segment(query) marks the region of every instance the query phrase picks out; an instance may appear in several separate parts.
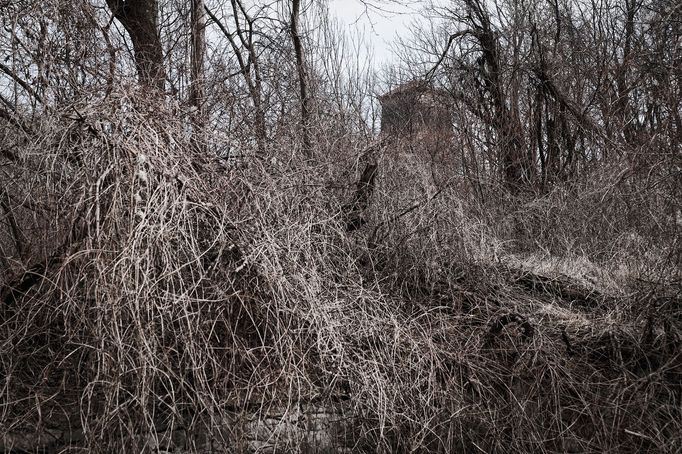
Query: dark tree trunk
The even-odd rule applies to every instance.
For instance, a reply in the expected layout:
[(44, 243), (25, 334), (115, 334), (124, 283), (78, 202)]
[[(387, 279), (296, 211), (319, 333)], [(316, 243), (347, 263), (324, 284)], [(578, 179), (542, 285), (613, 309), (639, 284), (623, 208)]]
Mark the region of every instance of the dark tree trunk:
[(135, 54), (135, 62), (139, 80), (144, 86), (164, 91), (165, 73), (163, 63), (163, 53), (158, 30), (158, 0), (106, 0), (108, 5), (115, 17), (124, 27), (130, 36)]
[(203, 118), (202, 114), (204, 93), (204, 86), (203, 82), (204, 74), (204, 65), (203, 65), (205, 45), (204, 10), (204, 0), (192, 0), (191, 19), (191, 79), (190, 102), (197, 110), (196, 114), (198, 118)]
[(363, 226), (366, 222), (365, 216), (370, 204), (375, 188), (375, 181), (378, 169), (378, 165), (377, 156), (381, 150), (387, 143), (387, 139), (385, 136), (381, 141), (366, 148), (362, 154), (361, 160), (365, 162), (365, 167), (357, 183), (356, 190), (350, 202), (342, 208), (346, 219), (346, 228), (348, 232), (354, 231)]
[(302, 43), (298, 27), (300, 11), (300, 0), (292, 0), (292, 7), (290, 25), (290, 30), (296, 58), (296, 63), (299, 81), (301, 108), (301, 127), (303, 138), (303, 145), (305, 153), (309, 153), (311, 147), (309, 131), (310, 125), (310, 102), (307, 85), (307, 79), (304, 55)]
[(206, 123), (206, 114), (204, 111), (204, 63), (205, 37), (204, 0), (192, 0), (191, 13), (191, 75), (190, 102), (195, 110), (192, 117), (193, 131), (193, 141), (198, 150), (206, 151), (205, 129)]

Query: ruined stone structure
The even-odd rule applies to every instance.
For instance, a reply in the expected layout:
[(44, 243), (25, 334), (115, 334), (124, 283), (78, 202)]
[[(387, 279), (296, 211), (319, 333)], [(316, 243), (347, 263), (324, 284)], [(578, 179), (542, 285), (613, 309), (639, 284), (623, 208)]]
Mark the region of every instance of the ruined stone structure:
[(425, 195), (430, 198), (457, 173), (459, 155), (453, 152), (455, 145), (455, 138), (448, 93), (444, 91), (435, 89), (429, 84), (422, 81), (413, 81), (398, 86), (379, 98), (382, 107), (381, 134), (384, 140), (391, 144), (387, 149), (396, 164), (409, 174), (403, 174), (405, 181), (411, 181), (410, 185), (417, 185), (425, 191)]
[(452, 135), (452, 127), (450, 111), (447, 106), (447, 93), (435, 89), (425, 82), (416, 80), (398, 86), (379, 98), (382, 108), (382, 114), (381, 129), (382, 133), (408, 140), (415, 140), (428, 145), (444, 144)]

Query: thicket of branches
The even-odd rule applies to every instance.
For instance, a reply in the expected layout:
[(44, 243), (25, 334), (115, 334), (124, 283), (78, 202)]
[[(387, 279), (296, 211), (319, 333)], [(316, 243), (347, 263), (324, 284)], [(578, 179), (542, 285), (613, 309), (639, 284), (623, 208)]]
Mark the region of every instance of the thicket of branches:
[[(246, 451), (445, 452), (676, 452), (682, 449), (682, 276), (681, 27), (677, 3), (631, 0), (598, 3), (458, 0), (426, 7), (420, 33), (402, 48), (402, 65), (385, 73), (402, 75), (381, 83), (358, 54), (363, 41), (345, 36), (322, 3), (293, 0), (277, 2), (141, 0), (0, 1), (0, 372), (0, 447), (51, 452), (242, 452)], [(452, 116), (452, 134), (446, 143), (418, 142), (379, 135), (375, 95), (415, 78), (444, 92)], [(339, 419), (321, 438), (301, 436), (296, 424), (315, 434), (309, 414), (322, 408)], [(295, 418), (296, 422), (258, 439), (259, 422)]]

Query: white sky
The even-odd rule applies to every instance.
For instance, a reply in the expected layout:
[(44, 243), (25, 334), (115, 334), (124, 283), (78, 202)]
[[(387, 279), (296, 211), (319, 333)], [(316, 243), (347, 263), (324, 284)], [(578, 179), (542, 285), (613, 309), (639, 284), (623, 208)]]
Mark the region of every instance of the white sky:
[(385, 63), (390, 63), (396, 60), (390, 47), (397, 36), (407, 37), (410, 33), (409, 24), (413, 19), (419, 5), (414, 5), (421, 2), (412, 1), (412, 7), (393, 3), (385, 0), (374, 0), (373, 5), (379, 5), (380, 10), (374, 7), (367, 8), (360, 0), (329, 0), (330, 13), (335, 14), (346, 27), (349, 33), (356, 33), (356, 29), (364, 32), (366, 42), (373, 49), (374, 59), (374, 66), (377, 70)]

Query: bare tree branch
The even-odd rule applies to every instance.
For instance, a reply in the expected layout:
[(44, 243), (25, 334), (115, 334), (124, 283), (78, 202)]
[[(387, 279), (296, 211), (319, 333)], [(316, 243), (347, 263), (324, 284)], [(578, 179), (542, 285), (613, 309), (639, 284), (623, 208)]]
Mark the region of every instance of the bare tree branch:
[(1, 63), (0, 64), (0, 70), (10, 77), (16, 82), (29, 94), (36, 100), (42, 104), (45, 104), (42, 98), (31, 86), (15, 73), (12, 69)]

